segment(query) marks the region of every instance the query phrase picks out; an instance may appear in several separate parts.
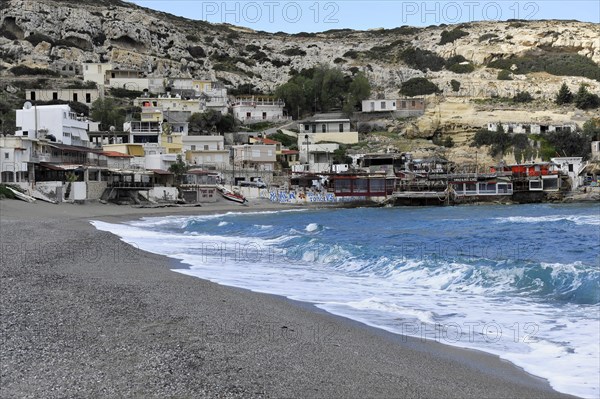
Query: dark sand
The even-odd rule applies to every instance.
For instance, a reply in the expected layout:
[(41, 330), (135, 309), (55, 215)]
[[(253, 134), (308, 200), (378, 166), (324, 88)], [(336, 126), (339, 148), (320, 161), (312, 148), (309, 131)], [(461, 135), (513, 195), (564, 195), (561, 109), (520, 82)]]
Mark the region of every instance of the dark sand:
[(320, 311), (312, 306), (276, 297), (223, 286), (170, 271), (179, 266), (174, 260), (133, 249), (109, 233), (97, 231), (88, 223), (92, 218), (113, 222), (150, 215), (191, 214), (232, 210), (266, 210), (275, 206), (255, 203), (245, 208), (234, 204), (220, 203), (200, 208), (176, 209), (137, 209), (107, 205), (56, 205), (2, 200), (0, 204), (1, 285), (0, 398), (44, 397), (302, 397), (342, 398), (349, 397), (479, 398), (534, 398), (567, 397), (552, 390), (546, 381), (532, 376), (492, 355), (394, 335)]

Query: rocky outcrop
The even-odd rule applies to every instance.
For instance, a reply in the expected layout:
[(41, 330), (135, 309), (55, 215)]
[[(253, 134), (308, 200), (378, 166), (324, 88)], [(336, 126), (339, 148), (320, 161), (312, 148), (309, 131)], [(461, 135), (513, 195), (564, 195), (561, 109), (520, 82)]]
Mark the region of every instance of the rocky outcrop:
[[(18, 64), (48, 68), (61, 73), (67, 64), (110, 61), (121, 66), (140, 68), (149, 74), (163, 74), (167, 76), (196, 76), (217, 77), (232, 85), (249, 82), (264, 90), (271, 90), (288, 79), (290, 71), (309, 68), (319, 63), (335, 64), (348, 71), (365, 70), (376, 92), (395, 96), (401, 83), (413, 77), (426, 76), (435, 81), (448, 95), (452, 94), (449, 83), (453, 78), (462, 82), (461, 94), (476, 96), (502, 95), (525, 89), (546, 96), (552, 91), (528, 76), (519, 76), (512, 81), (496, 81), (497, 70), (484, 68), (491, 61), (540, 49), (561, 49), (587, 57), (596, 63), (600, 63), (599, 25), (569, 21), (483, 22), (458, 25), (469, 34), (443, 45), (439, 45), (441, 33), (454, 27), (405, 28), (370, 31), (336, 31), (307, 35), (270, 34), (247, 29), (187, 20), (115, 0), (84, 0), (76, 2), (53, 0), (5, 0), (0, 11), (0, 52), (5, 69)], [(432, 51), (445, 58), (461, 55), (476, 65), (475, 73), (460, 75), (444, 70), (437, 72), (423, 72), (405, 65), (397, 55), (401, 50), (410, 46)], [(30, 43), (34, 34), (47, 36), (45, 43)], [(594, 85), (598, 82), (577, 78), (574, 86), (582, 81)], [(190, 52), (190, 48), (202, 48), (202, 53)]]

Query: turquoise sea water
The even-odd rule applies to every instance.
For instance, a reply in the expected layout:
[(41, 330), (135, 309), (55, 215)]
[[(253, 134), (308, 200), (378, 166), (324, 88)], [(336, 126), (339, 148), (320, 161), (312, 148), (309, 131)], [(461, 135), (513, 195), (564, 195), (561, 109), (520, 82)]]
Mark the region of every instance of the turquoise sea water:
[(190, 267), (176, 271), (216, 282), (314, 303), (321, 308), (395, 333), (415, 336), (457, 346), (477, 349), (496, 354), (549, 381), (556, 390), (584, 397), (600, 397), (600, 205), (544, 205), (417, 208), (379, 208), (241, 213), (205, 216), (148, 218), (124, 224), (93, 223), (98, 229), (110, 231), (142, 249), (180, 259)]

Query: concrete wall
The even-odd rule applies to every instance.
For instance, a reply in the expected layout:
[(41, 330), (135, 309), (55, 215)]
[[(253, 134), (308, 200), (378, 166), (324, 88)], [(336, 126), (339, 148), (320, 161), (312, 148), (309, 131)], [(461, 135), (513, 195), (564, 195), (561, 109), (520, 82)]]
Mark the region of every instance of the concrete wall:
[(174, 201), (178, 196), (178, 191), (176, 187), (166, 187), (156, 186), (148, 191), (149, 199), (160, 202), (161, 201)]
[(93, 182), (89, 181), (91, 182), (87, 182), (87, 192), (86, 196), (88, 200), (96, 200), (100, 199), (103, 193), (107, 187), (107, 181)]
[(63, 192), (64, 194), (63, 182), (59, 181), (50, 181), (46, 182), (37, 182), (34, 187), (40, 192), (50, 198), (57, 201), (62, 202), (63, 200)]
[(333, 142), (343, 144), (356, 144), (359, 140), (358, 136), (358, 132), (346, 132), (342, 133), (316, 133), (314, 136), (315, 142)]
[(71, 195), (72, 199), (78, 201), (82, 201), (87, 199), (87, 186), (86, 182), (73, 182), (72, 184), (71, 191)]

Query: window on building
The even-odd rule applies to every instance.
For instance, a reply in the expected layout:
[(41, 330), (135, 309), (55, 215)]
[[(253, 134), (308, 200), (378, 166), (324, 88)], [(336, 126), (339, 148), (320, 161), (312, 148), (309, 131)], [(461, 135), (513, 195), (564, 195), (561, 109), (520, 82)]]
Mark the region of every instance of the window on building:
[(404, 109), (406, 108), (406, 101), (402, 101), (401, 104), (401, 108)]
[(344, 132), (344, 124), (339, 124), (339, 132)]
[(267, 114), (268, 113), (264, 112), (262, 114), (262, 119), (265, 120), (267, 119)]
[(52, 97), (53, 95), (53, 100), (58, 100), (58, 92), (53, 92)]
[(189, 146), (191, 147), (191, 151), (195, 151), (196, 150), (196, 146), (194, 145)]
[(9, 158), (9, 153), (7, 152), (4, 153), (4, 158), (7, 159)]
[(396, 107), (396, 102), (393, 102), (392, 105), (392, 107)]
[(413, 100), (411, 104), (413, 108), (414, 107), (416, 106), (416, 101)]
[(568, 170), (569, 172), (573, 172), (574, 170), (574, 165), (572, 164), (568, 164)]
[(208, 151), (209, 149), (209, 145), (204, 145), (204, 151)]
[(304, 126), (304, 130), (307, 131), (311, 128), (310, 127), (309, 124), (305, 124)]
[(246, 115), (246, 119), (251, 119), (252, 115), (251, 116), (251, 112), (247, 112)]
[(91, 95), (90, 93), (86, 93), (86, 103), (91, 103)]
[(31, 100), (34, 101), (36, 100), (36, 93), (35, 91), (31, 91), (30, 96)]
[(321, 129), (323, 133), (326, 133), (327, 132), (326, 125), (327, 124), (322, 124)]
[(167, 143), (168, 143), (172, 144), (173, 142), (173, 138), (171, 137), (167, 137)]
[(73, 102), (78, 102), (78, 95), (77, 93), (73, 93)]
[(381, 103), (381, 109), (386, 109), (386, 103), (387, 102), (383, 101)]

